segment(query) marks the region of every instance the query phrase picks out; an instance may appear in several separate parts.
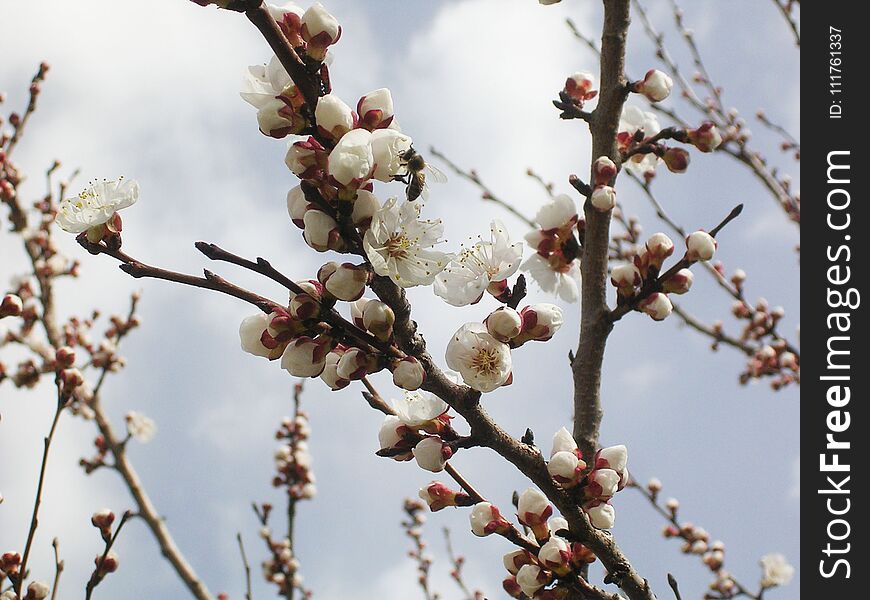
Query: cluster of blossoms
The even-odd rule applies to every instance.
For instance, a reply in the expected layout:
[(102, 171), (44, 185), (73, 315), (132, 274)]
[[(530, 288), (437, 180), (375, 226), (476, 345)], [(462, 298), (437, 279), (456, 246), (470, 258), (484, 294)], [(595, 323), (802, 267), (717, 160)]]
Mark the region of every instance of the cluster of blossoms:
[[(662, 513), (667, 515), (668, 523), (662, 531), (664, 538), (682, 539), (681, 553), (698, 556), (715, 577), (709, 586), (709, 592), (704, 596), (705, 600), (723, 600), (746, 594), (745, 590), (724, 567), (726, 555), (725, 544), (719, 540), (712, 541), (708, 532), (704, 529), (689, 522), (680, 522), (679, 517), (680, 502), (674, 498), (669, 498), (663, 504)], [(772, 587), (788, 585), (794, 574), (794, 569), (781, 554), (770, 554), (761, 558), (762, 574), (760, 585), (762, 590)], [(651, 479), (646, 486), (645, 491), (649, 500), (658, 506), (659, 495), (663, 484), (657, 479)]]
[(282, 444), (276, 451), (274, 455), (276, 473), (273, 479), (273, 486), (286, 488), (287, 496), (294, 499), (311, 499), (316, 495), (315, 477), (311, 467), (311, 457), (309, 453), (307, 442), (310, 430), (307, 415), (303, 410), (298, 410), (294, 418), (287, 417), (282, 422), (281, 427), (275, 434), (276, 439), (281, 440)]
[[(20, 574), (22, 556), (17, 552), (7, 552), (0, 555), (0, 587), (5, 587), (6, 581), (15, 582)], [(7, 589), (0, 594), (0, 600), (43, 600), (49, 596), (51, 589), (48, 584), (41, 581), (33, 581), (27, 586), (25, 595), (21, 598), (11, 589)]]
[(675, 246), (672, 240), (663, 233), (657, 233), (651, 236), (635, 255), (632, 262), (615, 266), (611, 269), (611, 282), (617, 290), (617, 306), (625, 306), (643, 312), (656, 321), (665, 320), (671, 313), (674, 308), (667, 294), (685, 294), (690, 290), (694, 280), (694, 275), (688, 267), (699, 261), (709, 261), (715, 253), (717, 246), (716, 240), (707, 232), (700, 230), (687, 236), (685, 241), (687, 249), (680, 261), (668, 270), (663, 272), (663, 262), (674, 253)]
[(554, 600), (566, 597), (568, 590), (567, 584), (583, 569), (595, 560), (594, 554), (582, 544), (570, 541), (560, 535), (568, 533), (568, 522), (562, 517), (553, 515), (553, 509), (544, 494), (532, 487), (520, 494), (517, 503), (517, 518), (520, 524), (533, 535), (535, 543), (523, 537), (495, 506), (488, 502), (480, 502), (475, 504), (470, 514), (471, 531), (480, 537), (495, 534), (504, 536), (513, 541), (522, 541), (522, 547), (505, 555), (503, 563), (509, 574), (503, 582), (503, 588), (511, 597), (518, 598), (524, 597), (545, 600)]
[(525, 239), (531, 249), (536, 252), (523, 263), (522, 268), (532, 276), (544, 292), (553, 293), (566, 302), (577, 302), (579, 298), (580, 274), (580, 263), (579, 259), (585, 220), (579, 215), (574, 201), (568, 195), (558, 195), (539, 209), (534, 220), (538, 227), (526, 234)]
[(453, 454), (462, 439), (453, 428), (450, 423), (452, 416), (447, 414), (448, 406), (445, 402), (433, 394), (422, 391), (405, 392), (403, 399), (393, 402), (393, 413), (385, 417), (378, 434), (380, 449), (377, 454), (399, 461), (415, 460), (420, 467), (431, 472), (438, 472), (444, 469), (447, 461)]
[[(270, 558), (262, 562), (262, 573), (265, 581), (276, 586), (286, 598), (293, 594), (287, 591), (300, 590), (303, 598), (308, 598), (311, 594), (302, 588), (303, 579), (299, 571), (300, 564), (293, 551), (291, 540), (286, 537), (279, 539), (273, 538), (269, 526), (263, 525), (260, 530), (260, 535), (270, 553)], [(264, 522), (268, 522), (272, 508), (271, 504), (266, 503), (258, 507), (258, 512)]]
[(611, 529), (615, 521), (615, 510), (610, 501), (617, 491), (623, 490), (629, 480), (627, 465), (627, 450), (624, 445), (602, 448), (596, 452), (590, 467), (584, 460), (581, 452), (571, 434), (563, 427), (554, 435), (551, 456), (547, 466), (549, 473), (560, 486), (566, 489), (577, 488), (582, 495), (582, 507), (595, 527), (601, 529)]

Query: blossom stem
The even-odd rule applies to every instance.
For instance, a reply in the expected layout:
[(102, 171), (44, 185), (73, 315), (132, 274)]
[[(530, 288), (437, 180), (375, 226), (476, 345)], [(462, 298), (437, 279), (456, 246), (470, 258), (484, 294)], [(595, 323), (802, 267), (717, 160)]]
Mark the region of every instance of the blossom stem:
[(92, 596), (93, 591), (105, 577), (105, 573), (102, 572), (103, 566), (125, 523), (134, 515), (131, 511), (126, 511), (123, 515), (112, 537), (107, 541), (103, 552), (96, 562), (95, 568), (89, 580), (86, 585), (86, 595), (85, 600), (90, 600)]

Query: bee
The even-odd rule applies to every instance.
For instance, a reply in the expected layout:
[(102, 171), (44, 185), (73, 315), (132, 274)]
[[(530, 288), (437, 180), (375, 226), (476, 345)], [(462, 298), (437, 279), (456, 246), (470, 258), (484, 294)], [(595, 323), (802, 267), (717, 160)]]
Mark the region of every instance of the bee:
[(425, 201), (427, 194), (427, 181), (434, 181), (438, 183), (444, 183), (448, 180), (443, 173), (427, 162), (414, 148), (411, 147), (400, 155), (401, 165), (405, 171), (404, 175), (396, 176), (397, 180), (406, 183), (406, 197), (409, 202), (413, 201), (422, 196)]

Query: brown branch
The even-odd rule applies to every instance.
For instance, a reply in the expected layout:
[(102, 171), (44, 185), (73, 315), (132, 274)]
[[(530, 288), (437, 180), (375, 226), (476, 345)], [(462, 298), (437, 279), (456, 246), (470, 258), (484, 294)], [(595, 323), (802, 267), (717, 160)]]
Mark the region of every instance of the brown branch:
[(56, 600), (60, 577), (65, 567), (65, 562), (59, 558), (59, 542), (57, 538), (53, 538), (52, 545), (55, 562), (55, 575), (52, 588), (51, 600)]
[[(572, 365), (574, 384), (574, 437), (585, 457), (591, 457), (597, 448), (600, 423), (603, 415), (600, 398), (601, 371), (607, 338), (612, 328), (606, 300), (607, 285), (610, 213), (598, 211), (586, 202), (585, 207), (586, 224), (581, 267), (581, 328), (578, 346)], [(616, 139), (619, 120), (627, 94), (627, 82), (624, 75), (626, 39), (629, 22), (629, 0), (604, 0), (605, 16), (602, 40), (599, 101), (591, 124), (593, 160), (605, 155), (619, 165), (620, 160)]]
[(133, 515), (130, 511), (126, 511), (123, 515), (113, 535), (106, 542), (104, 550), (102, 554), (96, 562), (94, 570), (86, 585), (86, 600), (90, 600), (94, 590), (102, 581), (107, 573), (103, 571), (103, 566), (122, 529), (125, 524)]
[[(786, 21), (795, 39), (796, 46), (800, 49), (800, 32), (796, 17), (791, 12), (793, 5), (792, 0), (773, 0), (773, 1)], [(793, 3), (799, 6), (799, 2)]]
[(245, 575), (245, 583), (246, 587), (245, 598), (247, 600), (252, 600), (251, 579), (251, 568), (246, 554), (242, 537), (240, 531), (236, 536)]

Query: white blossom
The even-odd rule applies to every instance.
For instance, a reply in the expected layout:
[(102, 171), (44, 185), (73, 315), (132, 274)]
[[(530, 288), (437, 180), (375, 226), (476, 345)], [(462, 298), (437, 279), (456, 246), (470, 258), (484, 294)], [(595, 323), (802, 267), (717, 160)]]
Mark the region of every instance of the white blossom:
[[(382, 450), (395, 448), (404, 443), (404, 440), (400, 431), (406, 428), (399, 418), (393, 415), (387, 415), (384, 420), (378, 433), (379, 445)], [(400, 454), (391, 455), (393, 459), (399, 461), (409, 460), (412, 456), (410, 449), (408, 451)]]
[(393, 129), (378, 129), (371, 133), (371, 145), (375, 168), (372, 176), (379, 181), (386, 182), (393, 181), (395, 176), (404, 174), (405, 168), (402, 155), (410, 149), (412, 142), (410, 137)]
[(295, 118), (294, 112), (288, 105), (287, 100), (298, 97), (298, 91), (286, 70), (277, 57), (273, 55), (268, 64), (250, 66), (243, 82), (241, 96), (244, 100), (257, 109), (257, 117), (260, 130), (266, 134), (281, 137), (288, 132), (294, 129)]
[(509, 525), (506, 520), (502, 517), (497, 507), (488, 502), (478, 502), (472, 509), (469, 516), (472, 532), (476, 535), (481, 537), (489, 535), (497, 530), (505, 528)]
[(642, 94), (652, 102), (659, 102), (667, 98), (670, 94), (673, 86), (673, 82), (672, 78), (662, 71), (656, 69), (652, 69), (648, 71), (638, 87), (637, 92)]
[(513, 308), (503, 305), (487, 316), (484, 322), (489, 333), (497, 340), (505, 343), (518, 336), (522, 330), (523, 320), (520, 314)]
[(350, 384), (350, 380), (342, 378), (337, 374), (337, 366), (342, 354), (334, 351), (327, 353), (324, 365), (324, 368), (320, 375), (321, 380), (333, 391), (346, 387)]
[(542, 206), (535, 215), (535, 222), (545, 231), (561, 227), (570, 222), (577, 214), (577, 208), (572, 198), (565, 194), (560, 194)]
[(263, 333), (268, 327), (269, 321), (269, 316), (261, 312), (245, 318), (241, 323), (239, 329), (239, 335), (242, 349), (247, 352), (256, 356), (266, 357), (270, 357), (272, 350), (264, 346), (261, 341)]
[(434, 288), (435, 293), (450, 304), (456, 306), (463, 306), (476, 302), (490, 284), (506, 280), (519, 269), (523, 252), (523, 242), (511, 243), (510, 237), (501, 221), (493, 220), (490, 226), (490, 241), (481, 240), (470, 247), (464, 248), (436, 278)]
[(139, 199), (139, 186), (136, 181), (122, 178), (115, 180), (105, 180), (93, 182), (75, 197), (63, 199), (59, 205), (56, 221), (61, 228), (67, 232), (77, 234), (102, 225), (113, 226), (110, 222), (115, 219), (117, 212), (132, 205)]
[[(653, 113), (644, 111), (637, 107), (626, 105), (623, 109), (618, 127), (621, 149), (626, 149), (628, 140), (631, 140), (638, 130), (643, 130), (644, 138), (649, 138), (659, 133), (661, 129), (659, 122)], [(636, 154), (623, 164), (624, 168), (640, 177), (646, 177), (653, 174), (660, 160), (654, 153)]]
[(325, 131), (332, 139), (339, 139), (355, 126), (353, 110), (335, 94), (328, 94), (319, 98), (315, 111), (315, 117), (318, 127)]
[(419, 389), (422, 385), (425, 379), (425, 371), (421, 363), (416, 359), (412, 357), (407, 357), (398, 362), (393, 371), (393, 381), (396, 386), (406, 390), (413, 391)]
[(353, 208), (351, 218), (354, 224), (359, 227), (367, 228), (376, 212), (381, 208), (380, 202), (373, 193), (361, 189), (357, 191), (357, 196), (353, 203)]
[(448, 411), (448, 405), (440, 398), (428, 392), (418, 391), (406, 392), (401, 400), (392, 401), (397, 418), (404, 424), (413, 428), (419, 428)]
[(301, 336), (292, 340), (285, 349), (281, 359), (281, 367), (297, 377), (318, 377), (324, 369), (326, 355), (329, 350), (325, 340), (315, 339), (305, 336)]
[(567, 541), (557, 536), (551, 536), (549, 540), (541, 547), (538, 553), (538, 558), (547, 568), (554, 569), (560, 569), (566, 567), (571, 557), (571, 551)]
[(658, 321), (663, 320), (669, 316), (673, 310), (673, 306), (667, 295), (663, 293), (657, 292), (647, 297), (638, 304), (638, 308), (643, 312), (650, 316), (653, 320)]
[(590, 203), (598, 210), (604, 212), (612, 209), (616, 203), (616, 193), (615, 189), (609, 186), (603, 185), (595, 188), (590, 197)]
[(692, 233), (686, 238), (687, 252), (687, 259), (695, 261), (709, 261), (713, 256), (717, 248), (717, 242), (708, 232), (698, 230)]
[(522, 264), (522, 268), (530, 274), (544, 292), (551, 293), (557, 296), (566, 302), (572, 303), (579, 301), (580, 276), (580, 264), (576, 259), (558, 271), (553, 269), (547, 259), (536, 252)]
[(548, 579), (540, 567), (532, 564), (526, 564), (520, 568), (516, 576), (517, 582), (525, 595), (531, 598), (547, 583)]
[(339, 231), (337, 222), (331, 216), (320, 210), (310, 209), (304, 213), (303, 221), (304, 229), (303, 238), (310, 247), (319, 252), (324, 252), (331, 248), (336, 242), (339, 236)]
[(364, 236), (364, 249), (376, 273), (383, 276), (388, 276), (397, 284), (403, 287), (431, 284), (450, 259), (450, 255), (430, 249), (439, 241), (443, 231), (443, 225), (440, 220), (419, 220), (420, 202), (406, 202), (400, 205), (396, 198), (390, 198), (374, 215), (369, 229)]
[(308, 43), (306, 50), (309, 57), (321, 61), (325, 58), (327, 48), (338, 40), (341, 34), (341, 28), (336, 18), (324, 8), (318, 1), (305, 11), (302, 17), (302, 37)]
[(615, 510), (613, 506), (609, 504), (603, 503), (596, 506), (586, 509), (586, 511), (593, 526), (599, 529), (608, 529), (612, 528), (615, 522)]
[(157, 428), (155, 422), (150, 418), (138, 412), (131, 411), (126, 414), (125, 419), (127, 431), (131, 437), (142, 443), (147, 443), (154, 437)]
[(793, 578), (795, 571), (794, 567), (788, 563), (787, 559), (782, 554), (776, 553), (766, 555), (760, 560), (763, 573), (761, 584), (765, 588), (777, 586), (787, 585)]
[(492, 337), (482, 323), (468, 323), (459, 329), (448, 344), (446, 352), (446, 360), (449, 368), (459, 372), (465, 384), (481, 392), (489, 392), (503, 385), (508, 379), (511, 373), (511, 354), (508, 346)]
[(358, 101), (357, 110), (362, 125), (370, 129), (376, 129), (388, 126), (392, 122), (394, 114), (393, 100), (389, 89), (385, 88), (380, 88), (365, 95)]
[(364, 129), (354, 129), (343, 135), (329, 155), (328, 164), (329, 174), (336, 182), (342, 186), (355, 188), (371, 177), (374, 166), (374, 158), (372, 150), (371, 138), (372, 134)]

